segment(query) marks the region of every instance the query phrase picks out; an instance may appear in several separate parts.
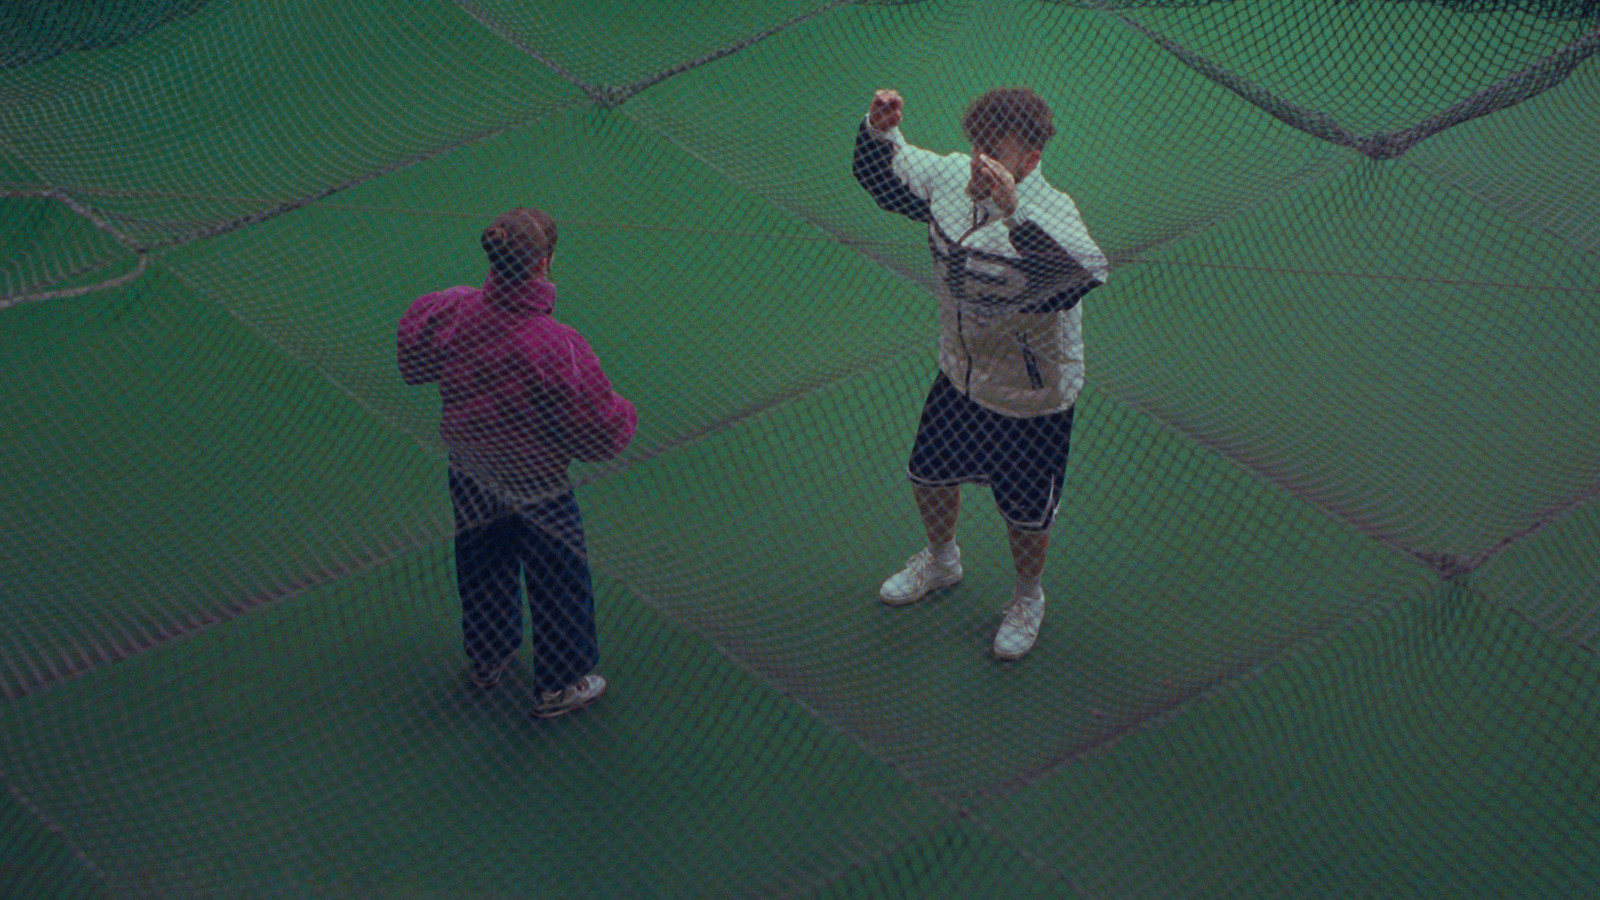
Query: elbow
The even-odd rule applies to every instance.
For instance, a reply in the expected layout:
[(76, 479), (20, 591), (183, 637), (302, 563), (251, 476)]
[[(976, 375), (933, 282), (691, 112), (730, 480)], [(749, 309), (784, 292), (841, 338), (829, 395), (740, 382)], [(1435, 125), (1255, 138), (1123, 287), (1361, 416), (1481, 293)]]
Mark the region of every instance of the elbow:
[(400, 375), (405, 384), (415, 386), (426, 382), (425, 373), (421, 367), (402, 359), (399, 366)]
[(592, 430), (590, 440), (585, 441), (578, 458), (588, 462), (603, 462), (619, 457), (631, 443), (637, 428), (637, 413), (632, 403), (618, 397), (609, 415)]
[(619, 397), (617, 401), (616, 415), (611, 424), (606, 459), (616, 458), (630, 445), (637, 430), (637, 411), (632, 403)]
[(408, 385), (419, 385), (436, 381), (440, 373), (440, 367), (436, 361), (425, 358), (421, 354), (402, 352), (398, 361), (398, 367), (402, 380)]

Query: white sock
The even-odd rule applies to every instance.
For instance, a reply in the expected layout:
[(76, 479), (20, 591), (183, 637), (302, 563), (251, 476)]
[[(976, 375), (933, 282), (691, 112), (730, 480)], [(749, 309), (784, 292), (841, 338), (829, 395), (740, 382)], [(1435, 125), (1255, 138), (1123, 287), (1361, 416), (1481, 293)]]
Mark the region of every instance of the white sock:
[(941, 544), (930, 544), (929, 549), (935, 561), (943, 565), (953, 564), (959, 557), (956, 541), (952, 540)]
[(1042, 598), (1042, 576), (1027, 580), (1020, 576), (1015, 580), (1014, 595), (1018, 597)]

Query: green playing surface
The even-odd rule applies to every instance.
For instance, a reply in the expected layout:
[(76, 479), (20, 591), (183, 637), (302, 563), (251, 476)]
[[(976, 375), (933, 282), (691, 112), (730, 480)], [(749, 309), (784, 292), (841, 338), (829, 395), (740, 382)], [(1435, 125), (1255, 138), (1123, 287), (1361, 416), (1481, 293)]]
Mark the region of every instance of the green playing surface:
[[(1600, 893), (1600, 660), (1600, 366), (1600, 128), (1595, 61), (1524, 103), (1449, 128), (1382, 163), (1307, 135), (1181, 62), (1130, 21), (1359, 134), (1407, 128), (1592, 35), (1600, 16), (1582, 3), (1464, 12), (1433, 3), (1236, 3), (1129, 6), (1032, 2), (349, 3), (215, 0), (0, 17), (0, 530), (0, 897), (1574, 897)], [(1058, 108), (1043, 174), (1074, 197), (1114, 272), (1083, 306), (1089, 372), (1044, 585), (1050, 609), (1035, 652), (1004, 666), (987, 654), (1013, 579), (1003, 526), (985, 488), (963, 490), (963, 584), (907, 609), (883, 607), (876, 589), (922, 541), (903, 466), (934, 363), (937, 322), (922, 226), (881, 213), (849, 175), (855, 127), (875, 87), (902, 90), (909, 139), (940, 152), (961, 151), (958, 110), (987, 86), (1030, 83)], [(471, 688), (461, 653), (437, 390), (402, 385), (394, 365), (394, 325), (415, 296), (484, 277), (477, 232), (518, 203), (546, 208), (560, 224), (558, 317), (582, 330), (640, 416), (639, 436), (617, 461), (574, 467), (596, 580), (605, 700), (566, 720), (532, 721), (527, 660), (491, 694)]]

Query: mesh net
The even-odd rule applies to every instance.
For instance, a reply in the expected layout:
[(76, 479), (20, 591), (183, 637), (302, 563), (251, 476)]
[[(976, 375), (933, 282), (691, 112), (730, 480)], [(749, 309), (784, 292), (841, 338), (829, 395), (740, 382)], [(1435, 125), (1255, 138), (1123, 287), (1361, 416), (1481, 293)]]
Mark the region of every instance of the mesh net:
[[(1043, 2), (1039, 0), (348, 3), (340, 0), (29, 3), (0, 11), (0, 529), (0, 894), (25, 897), (982, 896), (1579, 896), (1600, 893), (1595, 747), (1600, 711), (1600, 303), (1600, 5), (1593, 2)], [(880, 602), (880, 587), (927, 538), (906, 472), (930, 383), (956, 359), (981, 370), (961, 398), (1029, 423), (1073, 409), (1062, 491), (1011, 491), (1055, 513), (1041, 586), (1049, 608), (1033, 651), (1015, 663), (990, 656), (1018, 580), (1000, 484), (959, 487), (962, 581), (901, 609)], [(1055, 134), (1013, 194), (998, 171), (974, 189), (962, 111), (995, 86), (1031, 87), (1053, 108)], [(928, 440), (988, 456), (984, 481), (1005, 480), (1051, 454), (1002, 449), (961, 417)], [(461, 592), (515, 598), (518, 565), (534, 601), (515, 626), (464, 623)], [(862, 128), (876, 89), (903, 96), (898, 136)], [(547, 212), (559, 252), (538, 228), (484, 233), (518, 206)], [(410, 310), (421, 368), (409, 386), (397, 368), (397, 330)], [(975, 328), (1040, 354), (1032, 360), (981, 347)], [(537, 310), (545, 275), (559, 287), (555, 324)], [(539, 720), (592, 698), (591, 669), (611, 686), (592, 708)], [(980, 146), (1015, 176), (1017, 146)], [(882, 208), (896, 190), (928, 207)]]

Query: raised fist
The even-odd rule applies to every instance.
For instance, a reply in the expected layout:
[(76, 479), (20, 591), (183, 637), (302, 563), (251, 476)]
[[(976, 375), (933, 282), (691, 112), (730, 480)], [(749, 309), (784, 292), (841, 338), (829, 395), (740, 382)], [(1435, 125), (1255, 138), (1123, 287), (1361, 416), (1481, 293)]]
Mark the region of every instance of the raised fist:
[(869, 108), (868, 119), (869, 127), (881, 133), (898, 126), (901, 122), (904, 102), (900, 94), (894, 89), (881, 89), (876, 92)]

